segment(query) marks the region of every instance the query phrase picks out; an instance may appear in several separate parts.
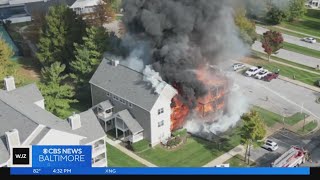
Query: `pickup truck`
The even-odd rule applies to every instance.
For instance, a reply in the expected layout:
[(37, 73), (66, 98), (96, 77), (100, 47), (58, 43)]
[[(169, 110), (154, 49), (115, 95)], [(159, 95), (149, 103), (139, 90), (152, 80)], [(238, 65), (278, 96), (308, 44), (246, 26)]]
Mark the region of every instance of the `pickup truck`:
[(250, 77), (253, 76), (254, 76), (263, 70), (264, 69), (260, 66), (256, 66), (258, 67), (252, 67), (245, 72), (245, 75)]

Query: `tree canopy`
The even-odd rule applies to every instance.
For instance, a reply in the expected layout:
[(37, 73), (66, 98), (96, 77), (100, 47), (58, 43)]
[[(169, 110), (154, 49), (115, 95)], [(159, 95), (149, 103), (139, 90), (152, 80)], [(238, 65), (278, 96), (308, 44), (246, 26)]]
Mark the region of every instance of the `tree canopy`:
[(242, 116), (243, 124), (243, 125), (240, 131), (241, 131), (241, 141), (247, 146), (246, 149), (246, 154), (245, 154), (247, 157), (248, 148), (250, 152), (250, 149), (251, 145), (255, 146), (259, 146), (261, 142), (261, 140), (265, 137), (266, 133), (266, 130), (265, 125), (258, 113), (255, 111), (249, 111), (251, 112), (245, 114)]
[(112, 2), (100, 0), (98, 4), (94, 9), (94, 12), (84, 15), (85, 19), (87, 23), (93, 26), (98, 26), (102, 27), (104, 24), (112, 22), (115, 18), (115, 11), (112, 7)]
[(289, 15), (288, 20), (291, 21), (292, 21), (301, 17), (306, 13), (305, 0), (290, 0), (289, 9), (289, 13), (288, 13)]
[(268, 56), (268, 60), (270, 60), (271, 53), (272, 54), (274, 54), (283, 47), (283, 42), (284, 40), (282, 34), (279, 32), (270, 30), (270, 31), (265, 32), (262, 37), (261, 42), (265, 52), (266, 52)]
[(242, 8), (238, 8), (240, 9), (237, 9), (234, 20), (240, 31), (240, 36), (243, 41), (247, 44), (251, 46), (257, 39), (258, 36), (256, 32), (256, 28), (255, 23), (249, 20), (246, 16), (246, 11)]
[(92, 27), (86, 29), (87, 35), (81, 39), (83, 39), (83, 44), (75, 44), (75, 56), (74, 60), (70, 64), (72, 72), (71, 77), (75, 79), (77, 84), (80, 88), (88, 84), (88, 82), (99, 64), (100, 64), (103, 54), (107, 50), (108, 44), (109, 35), (104, 28), (100, 27)]
[(70, 115), (68, 110), (70, 109), (70, 104), (78, 101), (73, 98), (75, 94), (73, 86), (71, 86), (63, 82), (68, 78), (68, 75), (62, 75), (66, 67), (65, 65), (60, 63), (61, 62), (55, 62), (50, 65), (50, 67), (46, 67), (41, 70), (42, 80), (43, 81), (39, 84), (39, 88), (41, 92), (45, 99), (45, 105), (46, 109), (54, 114), (59, 117), (63, 119), (69, 116)]
[(69, 8), (65, 5), (57, 5), (49, 8), (49, 11), (45, 18), (45, 23), (40, 33), (40, 37), (38, 45), (38, 51), (37, 56), (41, 63), (45, 66), (49, 66), (56, 61), (58, 61), (65, 65), (68, 69), (70, 59), (74, 58), (73, 57), (73, 53), (74, 49), (73, 43), (81, 43), (81, 38), (78, 38), (83, 36), (85, 28), (85, 23)]
[(267, 11), (266, 18), (269, 23), (275, 24), (279, 24), (283, 21), (287, 19), (288, 17), (287, 11), (281, 9), (274, 5), (272, 5), (272, 6), (268, 12)]

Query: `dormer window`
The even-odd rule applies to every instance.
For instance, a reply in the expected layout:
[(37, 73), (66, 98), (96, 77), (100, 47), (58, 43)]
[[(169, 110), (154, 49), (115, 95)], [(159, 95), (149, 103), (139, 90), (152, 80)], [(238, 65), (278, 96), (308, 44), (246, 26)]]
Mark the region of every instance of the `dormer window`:
[(104, 112), (106, 113), (111, 113), (112, 111), (112, 109), (109, 109)]
[(111, 95), (108, 91), (106, 94), (109, 98)]
[(134, 106), (132, 104), (128, 102), (128, 106), (131, 108)]
[(113, 96), (113, 99), (117, 101), (120, 99), (116, 96)]

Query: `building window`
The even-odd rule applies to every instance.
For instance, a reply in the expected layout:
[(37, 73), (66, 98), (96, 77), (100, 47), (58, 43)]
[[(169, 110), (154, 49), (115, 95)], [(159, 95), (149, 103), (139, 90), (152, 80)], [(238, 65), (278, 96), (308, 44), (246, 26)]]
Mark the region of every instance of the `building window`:
[(123, 104), (126, 104), (126, 101), (125, 100), (120, 98), (120, 102)]
[(106, 93), (109, 98), (110, 96), (112, 95), (108, 92)]
[(164, 114), (164, 110), (165, 109), (162, 108), (158, 109), (158, 115), (162, 114), (163, 112)]
[(164, 120), (162, 120), (158, 122), (158, 127), (162, 127), (164, 124)]
[(131, 109), (133, 107), (131, 103), (128, 102), (128, 105)]
[(113, 98), (113, 99), (118, 101), (120, 99), (118, 97), (114, 95)]

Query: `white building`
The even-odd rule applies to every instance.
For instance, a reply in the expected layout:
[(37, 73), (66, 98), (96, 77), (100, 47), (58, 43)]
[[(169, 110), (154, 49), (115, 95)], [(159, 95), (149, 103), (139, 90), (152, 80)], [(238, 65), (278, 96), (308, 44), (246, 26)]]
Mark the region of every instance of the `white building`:
[(69, 7), (78, 14), (86, 14), (94, 12), (94, 8), (100, 3), (104, 3), (103, 2), (102, 0), (76, 0), (76, 2), (75, 2)]
[(0, 167), (11, 166), (11, 158), (10, 149), (13, 147), (23, 147), (31, 145), (92, 145), (92, 166), (99, 167), (107, 166), (107, 155), (105, 139), (105, 133), (92, 109), (90, 109), (84, 112), (70, 116), (67, 120), (60, 119), (44, 109), (44, 99), (35, 84), (32, 84), (15, 89), (14, 77), (8, 77), (4, 79), (6, 90), (0, 90)]
[(308, 6), (312, 8), (320, 8), (320, 0), (308, 0)]
[(168, 139), (171, 135), (170, 126), (171, 128), (171, 100), (178, 92), (170, 85), (162, 81), (164, 85), (160, 92), (156, 93), (152, 87), (147, 82), (143, 81), (143, 74), (127, 67), (114, 60), (103, 59), (90, 81), (92, 101), (93, 108), (98, 115), (98, 117), (105, 126), (105, 132), (114, 129), (116, 132), (116, 136), (119, 138), (118, 132), (123, 133), (120, 137), (131, 142), (137, 142), (143, 138), (149, 141), (152, 146)]

